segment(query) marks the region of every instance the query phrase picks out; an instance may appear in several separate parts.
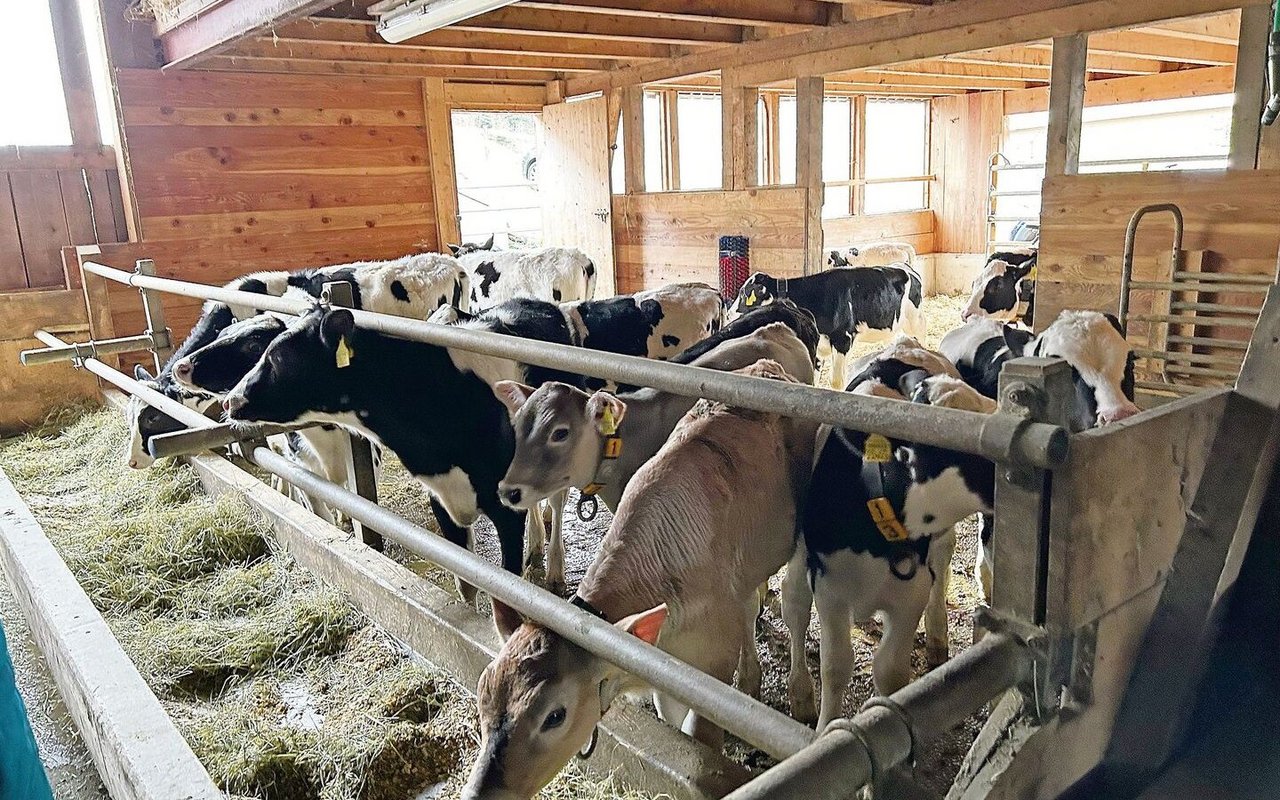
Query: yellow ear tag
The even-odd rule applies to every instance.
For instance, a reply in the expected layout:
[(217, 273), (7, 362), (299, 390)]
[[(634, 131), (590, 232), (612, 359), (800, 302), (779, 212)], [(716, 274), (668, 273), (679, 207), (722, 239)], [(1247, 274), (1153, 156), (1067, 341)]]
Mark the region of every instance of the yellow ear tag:
[(354, 351), (348, 344), (345, 336), (340, 338), (336, 351), (336, 366), (340, 369), (349, 367)]
[(606, 405), (603, 409), (601, 423), (601, 431), (607, 436), (612, 436), (617, 431), (617, 423), (614, 417), (613, 411), (611, 406)]
[(1038, 266), (1033, 266), (1032, 268), (1025, 277), (1025, 279), (1036, 280)]
[(867, 437), (864, 446), (864, 461), (880, 463), (890, 461), (892, 456), (890, 441), (882, 435), (876, 434), (872, 434)]
[(745, 298), (744, 304), (748, 307), (753, 306), (756, 302), (756, 295), (754, 290)]

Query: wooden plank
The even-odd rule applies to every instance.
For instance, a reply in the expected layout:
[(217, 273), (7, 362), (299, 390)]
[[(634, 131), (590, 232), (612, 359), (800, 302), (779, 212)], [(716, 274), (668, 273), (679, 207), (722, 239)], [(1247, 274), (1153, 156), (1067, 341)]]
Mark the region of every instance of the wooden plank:
[(456, 50), (433, 50), (358, 44), (282, 40), (270, 38), (242, 42), (224, 54), (229, 57), (298, 59), (302, 60), (436, 66), (461, 68), (470, 67), (516, 70), (550, 70), (568, 73), (612, 69), (620, 62), (609, 59), (563, 56), (552, 57), (522, 54), (502, 54)]
[(511, 111), (516, 110), (540, 111), (548, 102), (546, 86), (494, 85), (450, 82), (446, 84), (444, 90), (447, 103), (451, 109)]
[(7, 477), (0, 472), (0, 516), (5, 534), (0, 537), (0, 553), (11, 587), (54, 678), (67, 709), (88, 748), (105, 786), (114, 798), (158, 800), (177, 798), (216, 800), (223, 797), (90, 600), (53, 547)]
[(1085, 62), (1090, 38), (1080, 34), (1053, 39), (1053, 65), (1050, 90), (1047, 151), (1045, 177), (1078, 174), (1086, 73)]
[(10, 173), (10, 182), (24, 257), (28, 287), (39, 288), (62, 285), (61, 248), (69, 243), (57, 170)]
[(577, 94), (651, 82), (718, 69), (741, 67), (743, 83), (761, 85), (802, 75), (858, 69), (943, 56), (950, 53), (1008, 45), (1084, 32), (1129, 27), (1159, 20), (1263, 4), (1267, 0), (1171, 0), (1161, 3), (1116, 3), (1109, 0), (1028, 0), (1013, 8), (1004, 0), (973, 0), (962, 7), (947, 4), (792, 35), (689, 54), (668, 60), (634, 65), (619, 70), (568, 80), (567, 92)]
[(519, 6), (511, 6), (468, 19), (451, 27), (456, 30), (487, 31), (518, 31), (528, 35), (552, 35), (581, 38), (630, 40), (673, 45), (695, 45), (709, 42), (736, 43), (744, 40), (744, 26), (728, 24), (661, 19), (648, 19), (619, 16), (562, 12), (548, 13)]
[(87, 316), (83, 298), (78, 289), (60, 289), (56, 290), (37, 290), (0, 293), (0, 340), (28, 339), (36, 329), (52, 326), (87, 324)]
[(441, 77), (447, 79), (501, 83), (539, 84), (560, 78), (562, 73), (551, 70), (523, 69), (508, 69), (484, 66), (439, 66), (414, 64), (305, 59), (274, 57), (212, 56), (202, 63), (203, 70), (219, 72), (310, 75), (337, 77), (363, 77), (410, 78)]
[(28, 287), (24, 258), (12, 192), (10, 186), (10, 177), (8, 173), (0, 172), (0, 290), (22, 288)]
[(243, 235), (287, 235), (301, 231), (338, 230), (357, 230), (410, 225), (432, 215), (433, 205), (428, 202), (359, 206), (343, 206), (272, 211), (253, 211), (246, 213), (224, 213), (172, 216), (154, 219), (162, 224), (148, 226), (154, 232), (150, 241), (215, 238)]
[(1221, 44), (1188, 40), (1179, 40), (1137, 31), (1127, 30), (1096, 33), (1090, 37), (1090, 49), (1105, 55), (1152, 58), (1168, 62), (1217, 66), (1234, 64), (1236, 60), (1236, 49), (1234, 44)]
[(824, 81), (822, 77), (805, 77), (796, 80), (796, 184), (805, 190), (805, 225), (804, 274), (815, 274), (823, 269), (824, 263), (821, 211), (825, 193), (822, 177), (823, 157), (822, 153)]
[(116, 156), (113, 148), (82, 148), (58, 146), (49, 147), (37, 146), (32, 147), (0, 146), (0, 171), (50, 170), (84, 168), (89, 169), (111, 169), (116, 167)]
[[(645, 163), (645, 147), (643, 93), (640, 87), (628, 87), (622, 90), (621, 120), (624, 146), (624, 185), (626, 194), (638, 194), (646, 191)], [(662, 187), (652, 187), (656, 190)]]
[[(498, 645), (491, 621), (408, 569), (362, 546), (349, 535), (306, 512), (246, 472), (219, 457), (205, 455), (188, 458), (209, 493), (235, 493), (263, 513), (295, 560), (322, 580), (342, 590), (365, 615), (466, 686), (474, 686), (496, 653)], [(684, 800), (706, 800), (723, 795), (750, 778), (748, 773), (719, 754), (658, 721), (651, 713), (630, 703), (617, 702), (601, 722), (599, 746), (592, 759), (583, 762), (585, 769), (601, 777), (612, 776), (648, 793)]]
[(85, 170), (84, 175), (94, 232), (94, 242), (100, 241), (117, 242), (120, 237), (116, 227), (116, 211), (120, 206), (119, 196), (112, 191), (107, 171), (103, 170)]
[(1260, 6), (1241, 10), (1240, 43), (1243, 53), (1236, 65), (1234, 99), (1231, 131), (1229, 168), (1235, 170), (1252, 170), (1257, 166), (1261, 128), (1261, 114), (1271, 94), (1267, 85), (1267, 46), (1272, 26), (1272, 16), (1268, 8)]
[(931, 237), (934, 230), (934, 212), (925, 208), (924, 210), (883, 214), (850, 216), (824, 219), (822, 223), (825, 241), (824, 250), (883, 240), (897, 241), (915, 237)]
[[(350, 109), (377, 109), (392, 108), (409, 112), (421, 105), (421, 88), (417, 81), (407, 78), (284, 76), (263, 75), (248, 73), (234, 77), (206, 71), (167, 73), (151, 70), (122, 69), (118, 71), (122, 102), (125, 107), (159, 106), (159, 97), (167, 107), (192, 109), (201, 108), (218, 110), (237, 107), (260, 107), (290, 109), (309, 109), (338, 107)], [(341, 98), (341, 104), (334, 103), (335, 98)]]
[(537, 0), (525, 0), (520, 5), (524, 8), (534, 8), (561, 13), (572, 12), (603, 14), (611, 16), (674, 19), (749, 26), (793, 28), (826, 25), (829, 21), (829, 12), (826, 4), (812, 0), (793, 0), (783, 6), (768, 0), (738, 0), (731, 6), (712, 0), (582, 0), (558, 0), (554, 3)]
[[(85, 182), (85, 176), (83, 170), (65, 170), (58, 173), (59, 185), (68, 233), (68, 240), (63, 245), (85, 245), (94, 244), (98, 242), (94, 220), (94, 216)], [(65, 286), (65, 275), (60, 247), (58, 252), (57, 266)]]
[(165, 69), (188, 68), (232, 46), (238, 41), (269, 30), (273, 27), (324, 9), (332, 4), (324, 0), (238, 0), (237, 2), (220, 4), (176, 25), (160, 37), (166, 62)]
[[(1235, 84), (1235, 67), (1225, 66), (1181, 70), (1160, 74), (1114, 78), (1088, 81), (1085, 86), (1084, 106), (1091, 107), (1156, 100), (1206, 96), (1232, 92)], [(1010, 114), (1046, 111), (1049, 107), (1049, 93), (1048, 86), (1004, 92), (1006, 112)]]
[(1004, 124), (1003, 97), (998, 93), (980, 93), (951, 98), (936, 98), (931, 102), (930, 149), (930, 167), (938, 177), (928, 196), (936, 220), (934, 248), (939, 252), (956, 253), (986, 252), (986, 199), (989, 177), (987, 166), (992, 154), (999, 150)]
[(90, 73), (86, 42), (77, 0), (52, 0), (49, 7), (60, 77), (66, 106), (73, 146), (95, 148), (103, 143), (99, 129), (92, 77)]
[[(116, 237), (114, 241), (130, 241), (129, 223), (127, 218), (128, 206), (132, 201), (125, 199), (119, 172), (115, 170), (107, 170), (106, 179), (109, 189), (108, 194), (111, 200), (111, 208), (114, 218)], [(101, 241), (106, 237), (99, 237)]]
[(461, 243), (460, 221), (453, 144), (451, 110), (443, 79), (430, 78), (423, 81), (423, 99), (426, 116), (426, 126), (431, 164), (431, 185), (435, 207), (436, 231), (436, 240), (438, 247), (450, 243)]
[(759, 90), (754, 87), (745, 87), (735, 83), (730, 70), (722, 74), (721, 89), (722, 123), (722, 187), (726, 189), (745, 189), (758, 185), (757, 165), (758, 161), (758, 106)]
[[(403, 180), (397, 174), (382, 175), (355, 167), (348, 169), (336, 169), (319, 174), (292, 170), (266, 171), (259, 173), (228, 172), (198, 173), (147, 172), (135, 179), (140, 214), (166, 225), (169, 217), (197, 214), (269, 212), (307, 208), (319, 209), (433, 202), (432, 187), (426, 180)], [(426, 170), (415, 169), (401, 174), (423, 176)]]

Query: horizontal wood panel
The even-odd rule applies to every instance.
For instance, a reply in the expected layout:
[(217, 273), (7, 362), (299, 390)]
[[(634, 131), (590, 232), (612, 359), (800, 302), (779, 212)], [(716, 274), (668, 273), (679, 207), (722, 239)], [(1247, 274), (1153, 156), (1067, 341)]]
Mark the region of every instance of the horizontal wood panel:
[(358, 168), (320, 174), (287, 171), (259, 174), (218, 173), (214, 174), (183, 174), (163, 173), (135, 176), (135, 187), (140, 213), (145, 217), (183, 216), (198, 207), (210, 214), (260, 211), (273, 211), (303, 208), (326, 209), (341, 206), (364, 206), (394, 203), (432, 203), (432, 188), (426, 181), (377, 179)]
[(734, 191), (653, 193), (615, 196), (613, 206), (616, 269), (619, 292), (630, 292), (675, 281), (699, 281), (718, 286), (719, 236), (744, 235), (750, 237), (752, 268), (781, 275), (799, 276), (803, 265), (805, 190), (790, 187)]
[(934, 213), (929, 209), (918, 211), (822, 219), (824, 250), (842, 249), (855, 245), (887, 240), (892, 241), (904, 241), (915, 247), (918, 254), (933, 253), (934, 225)]
[(337, 76), (267, 75), (244, 72), (233, 74), (188, 71), (161, 73), (155, 70), (123, 69), (118, 72), (123, 105), (128, 108), (144, 107), (149, 104), (160, 106), (223, 109), (247, 105), (274, 108), (332, 108), (339, 99), (343, 106), (372, 109), (403, 105), (407, 110), (422, 109), (421, 84), (412, 80)]
[(150, 225), (152, 239), (185, 239), (203, 237), (217, 237), (255, 233), (259, 235), (274, 234), (285, 236), (300, 231), (331, 230), (344, 230), (411, 225), (417, 220), (427, 219), (432, 212), (432, 204), (419, 202), (365, 206), (346, 206), (275, 211), (192, 215), (167, 218), (167, 225)]

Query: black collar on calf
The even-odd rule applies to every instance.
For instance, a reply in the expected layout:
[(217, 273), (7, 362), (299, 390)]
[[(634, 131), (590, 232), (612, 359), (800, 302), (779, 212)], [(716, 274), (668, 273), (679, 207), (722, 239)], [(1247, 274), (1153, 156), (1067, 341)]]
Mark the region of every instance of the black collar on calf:
[(911, 482), (910, 470), (905, 465), (890, 456), (889, 460), (874, 461), (864, 457), (861, 476), (868, 495), (867, 510), (873, 522), (890, 545), (889, 560), (890, 571), (900, 580), (909, 580), (914, 577), (920, 564), (924, 563), (928, 553), (929, 537), (911, 538), (901, 519), (905, 506), (906, 495)]

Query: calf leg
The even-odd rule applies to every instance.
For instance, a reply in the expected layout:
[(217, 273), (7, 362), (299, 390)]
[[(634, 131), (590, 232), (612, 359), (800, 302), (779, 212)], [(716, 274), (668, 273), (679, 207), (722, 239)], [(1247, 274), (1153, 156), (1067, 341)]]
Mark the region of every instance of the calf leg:
[[(455, 523), (438, 499), (433, 494), (430, 498), (430, 505), (438, 526), (445, 539), (453, 544), (473, 550), (472, 530), (470, 526), (461, 526)], [(455, 576), (455, 581), (458, 592), (465, 602), (474, 607), (476, 601), (477, 591), (475, 587), (463, 581)]]
[(550, 539), (546, 560), (546, 577), (548, 590), (554, 593), (563, 595), (567, 588), (565, 578), (565, 549), (563, 535), (563, 519), (565, 504), (567, 500), (567, 489), (554, 495), (549, 499), (551, 515), (550, 526)]
[(540, 510), (535, 509), (534, 513), (527, 513), (524, 522), (524, 543), (523, 568), (525, 572), (544, 563), (544, 554), (545, 532), (542, 522)]
[(920, 569), (910, 581), (897, 581), (892, 602), (886, 603), (883, 612), (883, 634), (873, 659), (873, 680), (877, 694), (889, 695), (909, 683), (912, 675), (911, 656), (916, 633), (922, 613), (929, 599), (932, 583), (927, 570)]
[(782, 583), (782, 609), (784, 622), (789, 631), (790, 645), (790, 659), (789, 694), (792, 716), (798, 720), (811, 725), (817, 718), (814, 684), (807, 666), (806, 643), (813, 597), (808, 581), (805, 552), (802, 545), (789, 564)]
[(926, 638), (926, 659), (929, 667), (936, 667), (946, 662), (949, 656), (949, 636), (947, 610), (947, 596), (951, 563), (955, 547), (955, 532), (954, 528), (934, 538), (930, 545), (927, 567), (933, 579), (924, 619)]
[(816, 579), (814, 593), (821, 630), (820, 660), (821, 664), (821, 706), (816, 730), (821, 731), (834, 719), (842, 715), (843, 698), (852, 676), (854, 664), (850, 634), (851, 608), (840, 587), (825, 581), (819, 575)]
[(683, 728), (683, 723), (689, 712), (689, 707), (669, 695), (654, 692), (654, 702), (659, 718), (672, 727)]
[(834, 334), (831, 338), (832, 354), (831, 358), (832, 372), (832, 388), (838, 391), (843, 391), (846, 387), (846, 367), (847, 357), (852, 345), (852, 336), (848, 334)]
[(982, 591), (984, 601), (989, 604), (992, 600), (993, 576), (993, 556), (992, 537), (994, 529), (994, 520), (992, 515), (983, 514), (980, 518), (978, 545), (978, 551), (975, 568), (976, 576)]
[(742, 642), (737, 668), (737, 688), (742, 692), (758, 699), (760, 694), (762, 679), (762, 670), (755, 644), (755, 625), (760, 609), (760, 596), (757, 591), (743, 606), (743, 615)]

